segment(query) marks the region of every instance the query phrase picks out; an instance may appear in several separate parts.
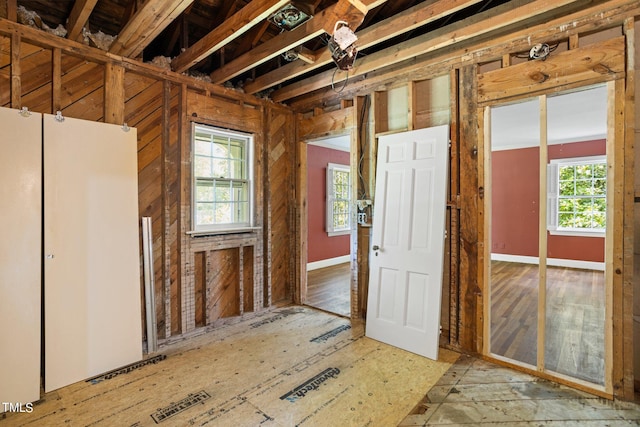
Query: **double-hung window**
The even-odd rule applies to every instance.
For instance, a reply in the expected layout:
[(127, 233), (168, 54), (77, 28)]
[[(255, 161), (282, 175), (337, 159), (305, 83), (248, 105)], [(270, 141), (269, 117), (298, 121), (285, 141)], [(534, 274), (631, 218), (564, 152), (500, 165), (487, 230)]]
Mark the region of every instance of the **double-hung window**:
[(329, 236), (344, 234), (349, 234), (351, 227), (350, 176), (350, 167), (347, 165), (329, 163), (327, 167), (327, 196), (326, 229)]
[(221, 129), (194, 123), (192, 128), (193, 142), (193, 210), (194, 232), (232, 231), (252, 228), (253, 199), (252, 180), (253, 169), (252, 165), (253, 137), (247, 134)]
[(548, 229), (553, 234), (599, 235), (605, 232), (606, 226), (607, 167), (606, 156), (592, 156), (580, 158), (552, 160), (548, 167), (548, 189), (549, 193), (548, 202), (549, 211), (548, 218)]

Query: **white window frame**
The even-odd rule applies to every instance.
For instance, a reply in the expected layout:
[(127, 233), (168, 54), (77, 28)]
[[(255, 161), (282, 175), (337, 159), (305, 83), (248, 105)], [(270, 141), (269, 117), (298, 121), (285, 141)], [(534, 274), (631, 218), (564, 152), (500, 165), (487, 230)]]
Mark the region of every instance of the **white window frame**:
[[(238, 232), (247, 232), (255, 230), (254, 223), (254, 168), (253, 164), (254, 154), (254, 137), (250, 134), (198, 123), (192, 123), (191, 142), (192, 152), (191, 156), (192, 164), (191, 194), (192, 202), (192, 230), (188, 234), (196, 235), (219, 234)], [(243, 178), (227, 177), (197, 176), (196, 171), (197, 166), (196, 159), (198, 155), (196, 151), (196, 134), (208, 134), (214, 137), (234, 139), (243, 141), (244, 163), (246, 174)], [(201, 223), (198, 218), (198, 203), (208, 203), (208, 201), (199, 201), (197, 197), (198, 185), (204, 182), (218, 183), (219, 182), (228, 183), (232, 188), (236, 185), (247, 185), (247, 201), (245, 220), (220, 223), (206, 224)], [(215, 158), (212, 153), (211, 159)], [(216, 202), (212, 199), (211, 204)], [(235, 201), (231, 200), (232, 206)], [(232, 161), (231, 156), (228, 161)]]
[[(551, 160), (547, 167), (547, 229), (551, 235), (577, 236), (586, 237), (605, 237), (606, 229), (596, 229), (564, 228), (558, 226), (559, 204), (560, 199), (559, 190), (559, 170), (560, 166), (582, 165), (586, 163), (604, 163), (606, 166), (606, 155), (599, 155), (596, 156), (555, 159)], [(605, 193), (605, 200), (607, 195)]]
[[(350, 181), (351, 177), (351, 170), (349, 165), (337, 164), (328, 162), (326, 176), (326, 222), (325, 226), (327, 234), (330, 236), (335, 236), (348, 234), (351, 232), (352, 222), (351, 189)], [(336, 171), (345, 172), (349, 174), (348, 196), (347, 199), (337, 199), (336, 197), (334, 183), (334, 174)], [(338, 200), (347, 200), (348, 213), (347, 226), (339, 228), (334, 227), (334, 202)]]

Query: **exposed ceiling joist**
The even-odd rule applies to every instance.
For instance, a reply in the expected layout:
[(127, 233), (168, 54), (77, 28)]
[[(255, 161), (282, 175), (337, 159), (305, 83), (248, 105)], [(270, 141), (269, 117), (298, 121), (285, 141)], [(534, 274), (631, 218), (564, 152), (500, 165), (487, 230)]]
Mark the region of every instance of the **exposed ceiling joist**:
[(67, 38), (71, 40), (78, 40), (82, 34), (82, 29), (86, 24), (98, 0), (79, 0), (75, 2), (68, 19), (67, 30)]
[(291, 31), (287, 31), (247, 52), (228, 64), (216, 70), (210, 75), (211, 79), (214, 83), (222, 83), (242, 73), (263, 63), (272, 58), (324, 33), (327, 17), (332, 17), (333, 6), (315, 15), (312, 19), (299, 26)]
[(143, 5), (133, 16), (127, 23), (117, 37), (109, 50), (111, 53), (128, 57), (136, 57), (141, 54), (145, 47), (150, 43), (176, 18), (195, 0), (148, 0)]
[(303, 24), (291, 31), (283, 33), (235, 59), (235, 60), (213, 72), (210, 76), (214, 83), (222, 83), (259, 65), (324, 33), (332, 33), (337, 21), (346, 21), (353, 30), (362, 22), (367, 11), (372, 7), (382, 4), (387, 0), (339, 0), (339, 2), (325, 9)]
[(172, 61), (172, 69), (177, 72), (183, 72), (241, 35), (260, 22), (265, 20), (272, 14), (280, 8), (287, 4), (290, 0), (253, 0), (239, 11), (226, 20), (204, 37), (187, 49)]
[[(387, 19), (356, 33), (358, 37), (357, 45), (360, 50), (376, 45), (403, 33), (413, 30), (464, 8), (480, 2), (482, 0), (450, 0), (446, 2), (439, 0), (430, 0), (419, 4)], [(259, 77), (244, 87), (246, 92), (253, 94), (314, 70), (332, 62), (331, 52), (324, 48), (314, 52), (315, 59), (314, 63), (298, 61), (292, 62)]]
[(281, 102), (329, 86), (333, 83), (338, 83), (350, 78), (361, 76), (373, 71), (428, 53), (447, 47), (459, 42), (485, 34), (508, 25), (524, 21), (536, 16), (547, 13), (559, 7), (570, 5), (581, 0), (556, 0), (552, 2), (545, 0), (535, 0), (515, 8), (512, 4), (506, 4), (476, 15), (446, 27), (398, 44), (391, 47), (371, 54), (359, 60), (354, 68), (348, 73), (335, 73), (331, 70), (292, 84), (275, 91), (271, 96), (274, 101)]

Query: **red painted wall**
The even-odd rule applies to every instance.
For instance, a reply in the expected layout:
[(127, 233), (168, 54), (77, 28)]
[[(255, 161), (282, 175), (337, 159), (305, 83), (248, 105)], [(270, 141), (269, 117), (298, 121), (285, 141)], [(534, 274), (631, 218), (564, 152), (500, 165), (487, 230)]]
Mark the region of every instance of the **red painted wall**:
[[(492, 190), (493, 194), (492, 215), (492, 253), (538, 257), (539, 167), (539, 149), (534, 147), (514, 150), (492, 151)], [(551, 235), (547, 233), (547, 256), (553, 258), (599, 262), (604, 262), (604, 237), (582, 237)], [(551, 145), (548, 150), (550, 160), (554, 159), (602, 155), (606, 154), (606, 140), (598, 140), (585, 142)]]
[(307, 145), (307, 166), (308, 174), (307, 178), (308, 198), (308, 262), (313, 262), (348, 255), (350, 251), (350, 235), (344, 235), (329, 237), (325, 229), (326, 207), (326, 171), (328, 163), (349, 165), (351, 155), (347, 152), (311, 145)]

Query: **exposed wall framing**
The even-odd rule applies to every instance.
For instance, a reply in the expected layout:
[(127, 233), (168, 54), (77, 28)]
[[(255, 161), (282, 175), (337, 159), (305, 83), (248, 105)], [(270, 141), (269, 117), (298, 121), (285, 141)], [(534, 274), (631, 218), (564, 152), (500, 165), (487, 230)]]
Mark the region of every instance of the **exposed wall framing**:
[[(286, 108), (244, 94), (101, 51), (2, 19), (0, 23), (0, 105), (14, 108), (27, 107), (33, 112), (54, 113), (59, 110), (65, 116), (137, 127), (138, 133), (139, 213), (152, 218), (156, 313), (159, 341), (162, 345), (205, 330), (210, 327), (271, 307), (273, 303), (291, 303), (295, 275), (291, 253), (294, 225), (293, 113)], [(251, 233), (196, 237), (187, 234), (191, 226), (191, 125), (194, 121), (255, 134), (255, 232)]]
[[(634, 110), (635, 78), (638, 74), (636, 39), (640, 6), (632, 1), (615, 0), (602, 2), (564, 16), (559, 14), (542, 23), (505, 32), (490, 39), (455, 43), (449, 48), (418, 57), (414, 60), (368, 73), (366, 80), (353, 79), (339, 95), (326, 88), (295, 98), (291, 104), (305, 118), (308, 111), (329, 110), (341, 100), (368, 96), (373, 99), (372, 114), (375, 132), (388, 132), (388, 111), (389, 91), (404, 83), (408, 89), (408, 128), (424, 127), (418, 101), (426, 92), (419, 82), (447, 73), (451, 74), (451, 124), (452, 147), (448, 230), (456, 239), (448, 245), (450, 270), (449, 306), (450, 310), (448, 344), (463, 351), (481, 354), (484, 340), (483, 296), (485, 287), (484, 256), (483, 162), (478, 107), (492, 99), (511, 99), (548, 92), (555, 92), (603, 81), (619, 81), (618, 111), (620, 120), (615, 127), (618, 141), (625, 141), (617, 153), (618, 176), (625, 176), (620, 182), (625, 196), (618, 207), (620, 228), (616, 231), (615, 250), (616, 258), (613, 309), (615, 316), (613, 341), (614, 361), (614, 397), (633, 399), (633, 375), (634, 357), (632, 295), (638, 295), (640, 284), (634, 274), (633, 229), (638, 230), (640, 223), (636, 212), (634, 221), (631, 217), (633, 203), (639, 200), (640, 176), (634, 167), (635, 156), (632, 144), (638, 140), (639, 118)], [(561, 44), (552, 61), (534, 61), (534, 65), (519, 56), (534, 44), (544, 42)], [(367, 156), (375, 159), (375, 138), (371, 136)], [(360, 271), (368, 269), (366, 257), (357, 257)], [(640, 314), (639, 300), (636, 296), (636, 315)], [(366, 295), (366, 283), (359, 293)], [(340, 124), (332, 122), (332, 127), (339, 128)], [(635, 262), (640, 257), (636, 248)]]

